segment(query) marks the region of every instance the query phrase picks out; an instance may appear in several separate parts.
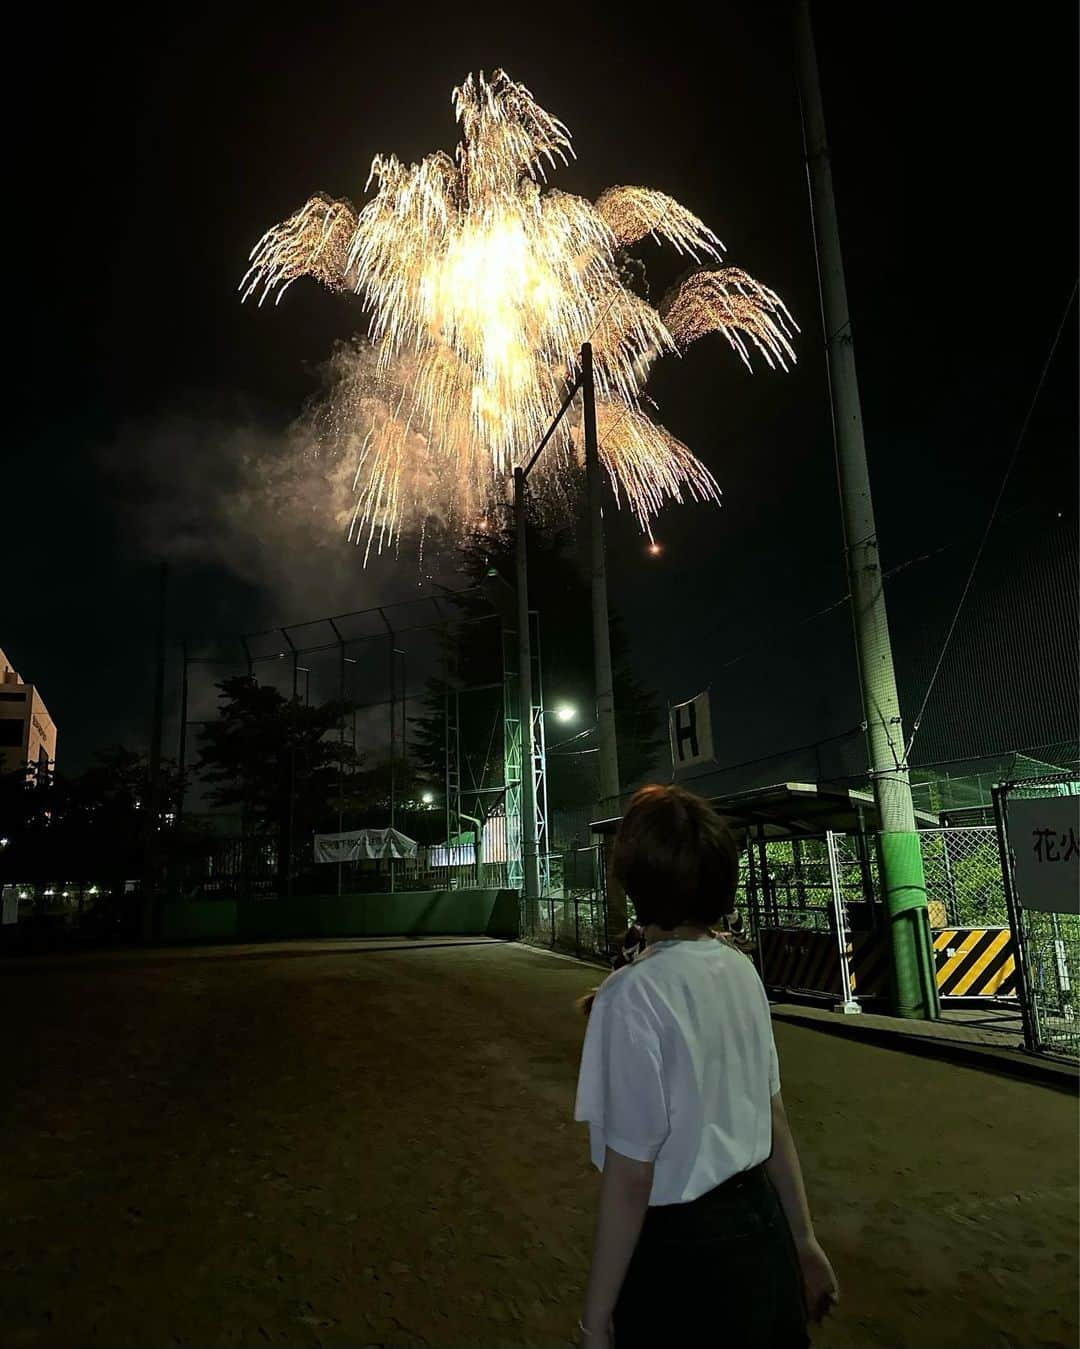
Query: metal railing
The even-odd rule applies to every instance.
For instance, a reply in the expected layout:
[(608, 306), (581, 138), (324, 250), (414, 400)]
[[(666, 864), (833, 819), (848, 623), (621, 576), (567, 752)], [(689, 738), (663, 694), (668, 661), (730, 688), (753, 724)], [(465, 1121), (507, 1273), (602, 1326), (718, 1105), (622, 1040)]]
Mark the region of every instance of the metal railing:
[(575, 955), (580, 958), (606, 961), (610, 956), (607, 928), (607, 909), (605, 880), (601, 849), (597, 845), (549, 854), (550, 879), (546, 894), (532, 902), (522, 895), (520, 902), (520, 937), (522, 941)]
[[(827, 837), (789, 839), (749, 840), (742, 863), (739, 891), (739, 907), (751, 936), (761, 927), (827, 932), (835, 930), (836, 922), (832, 874)], [(870, 906), (877, 884), (877, 858), (867, 841), (854, 836), (834, 835), (836, 878), (843, 904), (855, 920), (870, 925), (870, 915), (858, 911), (859, 906)]]

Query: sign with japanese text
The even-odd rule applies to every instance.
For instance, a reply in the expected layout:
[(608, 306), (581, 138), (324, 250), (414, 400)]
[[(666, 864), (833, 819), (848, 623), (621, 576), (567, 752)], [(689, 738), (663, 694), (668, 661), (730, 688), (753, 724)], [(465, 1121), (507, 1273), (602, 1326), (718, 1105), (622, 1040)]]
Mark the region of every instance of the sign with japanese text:
[(1024, 909), (1056, 913), (1080, 914), (1080, 796), (1057, 796), (1030, 799), (1010, 797), (1007, 808), (1009, 846), (1014, 858), (1014, 882), (1019, 903)]

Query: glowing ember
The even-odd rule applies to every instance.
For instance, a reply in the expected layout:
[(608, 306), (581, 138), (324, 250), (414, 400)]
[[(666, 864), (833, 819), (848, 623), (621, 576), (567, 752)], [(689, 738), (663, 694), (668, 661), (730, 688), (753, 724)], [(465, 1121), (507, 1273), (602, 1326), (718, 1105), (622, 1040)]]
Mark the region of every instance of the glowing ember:
[[(794, 361), (791, 317), (775, 294), (736, 268), (694, 272), (659, 313), (621, 284), (619, 252), (649, 235), (697, 261), (719, 261), (723, 244), (695, 215), (663, 193), (639, 187), (613, 187), (593, 203), (542, 186), (549, 171), (572, 155), (569, 131), (500, 70), (489, 81), (471, 76), (452, 95), (463, 138), (453, 159), (441, 152), (408, 167), (391, 155), (375, 157), (367, 185), (377, 189), (361, 209), (319, 195), (257, 242), (241, 287), (243, 297), (281, 295), (301, 275), (359, 295), (369, 314), (367, 337), (335, 353), (333, 387), (317, 418), (321, 435), (356, 456), (356, 505), (349, 534), (370, 553), (433, 518), (450, 527), (474, 527), (503, 498), (512, 466), (528, 457), (558, 407), (584, 341), (593, 342), (600, 454), (618, 500), (624, 498), (646, 531), (665, 500), (718, 499), (719, 489), (710, 471), (642, 409), (642, 391), (653, 361), (709, 332), (721, 332), (747, 364), (751, 345), (772, 365)], [(575, 420), (561, 429), (536, 468), (540, 485), (553, 497), (575, 467)]]

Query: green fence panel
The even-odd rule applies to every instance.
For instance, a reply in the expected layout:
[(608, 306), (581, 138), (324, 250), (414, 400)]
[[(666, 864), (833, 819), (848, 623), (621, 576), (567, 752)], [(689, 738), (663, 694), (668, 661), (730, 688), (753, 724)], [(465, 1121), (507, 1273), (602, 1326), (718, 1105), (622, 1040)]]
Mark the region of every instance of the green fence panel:
[(365, 937), (459, 935), (488, 936), (515, 939), (518, 934), (518, 895), (514, 890), (469, 890), (412, 892), (397, 894), (327, 895), (208, 901), (188, 900), (168, 902), (162, 906), (159, 934), (163, 942), (242, 940), (281, 940), (321, 937)]

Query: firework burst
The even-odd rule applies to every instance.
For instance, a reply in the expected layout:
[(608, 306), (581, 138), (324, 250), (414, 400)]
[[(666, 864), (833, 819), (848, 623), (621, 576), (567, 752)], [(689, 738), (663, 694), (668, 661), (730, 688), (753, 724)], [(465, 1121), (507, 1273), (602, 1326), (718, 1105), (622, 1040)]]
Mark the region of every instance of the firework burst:
[[(303, 275), (359, 297), (368, 314), (367, 337), (338, 353), (332, 390), (318, 417), (322, 434), (356, 456), (356, 505), (349, 534), (370, 553), (433, 518), (467, 528), (503, 498), (513, 466), (528, 457), (560, 403), (586, 340), (593, 344), (601, 459), (615, 492), (646, 529), (666, 501), (719, 499), (719, 489), (709, 469), (643, 410), (643, 389), (654, 361), (710, 332), (721, 332), (748, 366), (752, 348), (783, 369), (795, 359), (791, 341), (795, 324), (777, 295), (737, 268), (704, 269), (722, 260), (723, 243), (698, 217), (662, 192), (634, 186), (611, 187), (594, 203), (547, 187), (547, 175), (573, 156), (569, 130), (536, 103), (527, 89), (497, 70), (490, 79), (469, 77), (452, 95), (462, 139), (453, 158), (440, 152), (408, 167), (390, 154), (375, 157), (365, 190), (374, 192), (361, 208), (319, 195), (256, 243), (241, 288), (243, 297), (280, 298)], [(623, 286), (619, 274), (619, 251), (651, 236), (699, 264), (659, 312)], [(537, 468), (541, 485), (553, 490), (578, 461), (573, 420), (561, 430)]]

